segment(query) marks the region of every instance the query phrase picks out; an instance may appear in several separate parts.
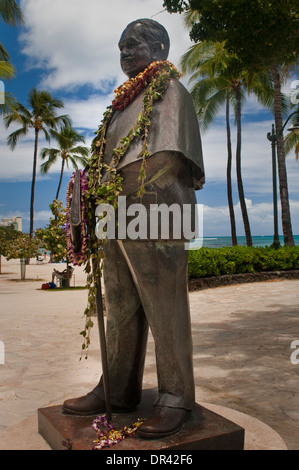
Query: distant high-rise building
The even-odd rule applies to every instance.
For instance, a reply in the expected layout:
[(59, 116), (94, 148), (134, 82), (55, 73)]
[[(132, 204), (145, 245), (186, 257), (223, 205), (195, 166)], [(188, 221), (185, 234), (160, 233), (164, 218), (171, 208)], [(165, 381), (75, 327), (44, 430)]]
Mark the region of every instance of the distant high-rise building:
[(13, 225), (14, 229), (20, 231), (22, 231), (22, 217), (13, 217), (9, 218), (2, 218), (2, 221), (0, 222), (0, 226), (8, 227), (12, 225)]

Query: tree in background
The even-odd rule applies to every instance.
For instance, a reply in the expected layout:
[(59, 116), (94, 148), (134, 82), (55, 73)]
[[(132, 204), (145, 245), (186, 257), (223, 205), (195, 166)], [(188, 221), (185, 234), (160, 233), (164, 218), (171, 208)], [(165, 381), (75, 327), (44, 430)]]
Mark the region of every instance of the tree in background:
[(51, 253), (51, 261), (55, 262), (59, 262), (63, 260), (67, 260), (67, 251), (66, 230), (65, 226), (66, 222), (66, 210), (63, 206), (62, 201), (54, 200), (49, 206), (54, 217), (50, 217), (48, 226), (43, 229), (39, 229), (35, 231), (35, 236), (41, 241), (43, 248), (44, 248)]
[(87, 158), (89, 155), (89, 148), (78, 145), (79, 143), (85, 143), (85, 139), (69, 125), (63, 125), (59, 131), (54, 130), (50, 130), (51, 137), (57, 141), (59, 148), (44, 148), (41, 153), (42, 160), (49, 159), (41, 165), (41, 173), (46, 174), (54, 163), (61, 157), (61, 169), (59, 181), (55, 200), (58, 200), (65, 166), (69, 167), (69, 163), (71, 163), (72, 167), (77, 170), (79, 164), (83, 166), (87, 166)]
[[(67, 276), (69, 276), (69, 265), (66, 232), (66, 210), (63, 206), (62, 201), (54, 200), (50, 207), (53, 217), (50, 217), (49, 223), (46, 228), (36, 230), (35, 235), (40, 241), (45, 249), (51, 253), (50, 257), (51, 261), (56, 262), (66, 261), (67, 267)], [(69, 287), (69, 277), (66, 278), (66, 287)]]
[(66, 115), (56, 116), (57, 109), (63, 108), (62, 101), (55, 99), (46, 91), (39, 91), (34, 88), (29, 92), (29, 109), (19, 103), (16, 105), (15, 109), (6, 115), (4, 119), (7, 128), (13, 123), (18, 123), (22, 126), (8, 136), (8, 144), (12, 150), (14, 150), (20, 138), (26, 136), (31, 129), (33, 129), (35, 138), (34, 143), (33, 168), (31, 188), (30, 213), (30, 236), (33, 237), (34, 227), (34, 204), (35, 186), (37, 165), (38, 145), (40, 132), (42, 132), (49, 143), (50, 141), (49, 129), (55, 129), (59, 123), (70, 124), (70, 118)]
[(290, 246), (294, 245), (288, 194), (288, 189), (282, 129), (282, 121), (283, 107), (281, 90), (282, 78), (281, 71), (282, 67), (298, 61), (299, 53), (299, 44), (298, 23), (299, 17), (298, 0), (237, 0), (192, 0), (188, 1), (180, 0), (165, 0), (164, 5), (169, 12), (182, 12), (190, 9), (199, 11), (199, 20), (195, 22), (190, 33), (190, 38), (196, 42), (201, 41), (225, 42), (226, 49), (237, 56), (240, 69), (247, 70), (251, 73), (267, 69), (271, 71), (274, 87), (274, 112), (277, 141), (277, 155), (283, 232), (285, 245)]
[(38, 255), (40, 246), (40, 240), (35, 237), (30, 237), (30, 235), (19, 231), (13, 230), (12, 232), (7, 234), (6, 239), (3, 239), (0, 234), (0, 247), (3, 255), (8, 261), (12, 259), (20, 259), (21, 271), (21, 279), (24, 280), (26, 275), (26, 265), (25, 261), (26, 259), (34, 257)]
[(196, 0), (164, 0), (164, 5), (169, 12), (182, 12), (190, 9), (198, 12), (199, 16), (193, 24), (190, 34), (191, 39), (196, 42), (201, 41), (225, 42), (225, 48), (231, 53), (236, 54), (243, 68), (254, 71), (263, 70), (275, 64), (291, 63), (298, 58), (299, 41), (298, 28), (299, 11), (298, 6), (298, 0), (249, 0)]
[(10, 239), (17, 234), (17, 232), (12, 225), (11, 226), (5, 227), (0, 226), (0, 275), (1, 273), (1, 258), (2, 254), (5, 258), (6, 253), (6, 249)]

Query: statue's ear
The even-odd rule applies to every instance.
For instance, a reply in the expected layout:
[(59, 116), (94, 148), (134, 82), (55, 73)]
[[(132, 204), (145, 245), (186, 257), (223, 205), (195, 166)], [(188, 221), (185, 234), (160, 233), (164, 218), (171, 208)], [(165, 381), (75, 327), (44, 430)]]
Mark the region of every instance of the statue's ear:
[(164, 46), (161, 42), (157, 41), (156, 41), (150, 46), (152, 47), (153, 57), (154, 60), (161, 60), (163, 57)]

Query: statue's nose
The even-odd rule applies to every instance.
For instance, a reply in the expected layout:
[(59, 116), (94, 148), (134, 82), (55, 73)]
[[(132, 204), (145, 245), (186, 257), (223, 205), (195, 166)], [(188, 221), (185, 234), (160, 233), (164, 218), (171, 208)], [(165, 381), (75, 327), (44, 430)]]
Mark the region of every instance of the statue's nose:
[(129, 49), (124, 46), (121, 51), (121, 55), (120, 53), (121, 59), (129, 57), (132, 55)]

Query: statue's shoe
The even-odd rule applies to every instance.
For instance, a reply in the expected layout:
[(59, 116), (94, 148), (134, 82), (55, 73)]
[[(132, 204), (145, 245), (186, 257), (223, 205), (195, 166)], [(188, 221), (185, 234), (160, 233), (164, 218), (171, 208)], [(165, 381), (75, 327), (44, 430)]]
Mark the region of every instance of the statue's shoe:
[[(92, 391), (87, 394), (87, 395), (80, 397), (66, 400), (63, 404), (62, 409), (65, 414), (77, 415), (86, 416), (92, 415), (101, 414), (106, 412), (106, 408), (105, 401), (101, 399)], [(111, 411), (115, 413), (128, 413), (135, 410), (137, 408), (124, 408), (116, 406), (111, 406)]]
[(152, 438), (159, 438), (166, 437), (172, 435), (176, 433), (180, 430), (188, 416), (190, 412), (184, 409), (178, 408), (174, 408), (159, 406), (155, 406), (152, 414), (138, 429), (138, 436), (145, 439)]

